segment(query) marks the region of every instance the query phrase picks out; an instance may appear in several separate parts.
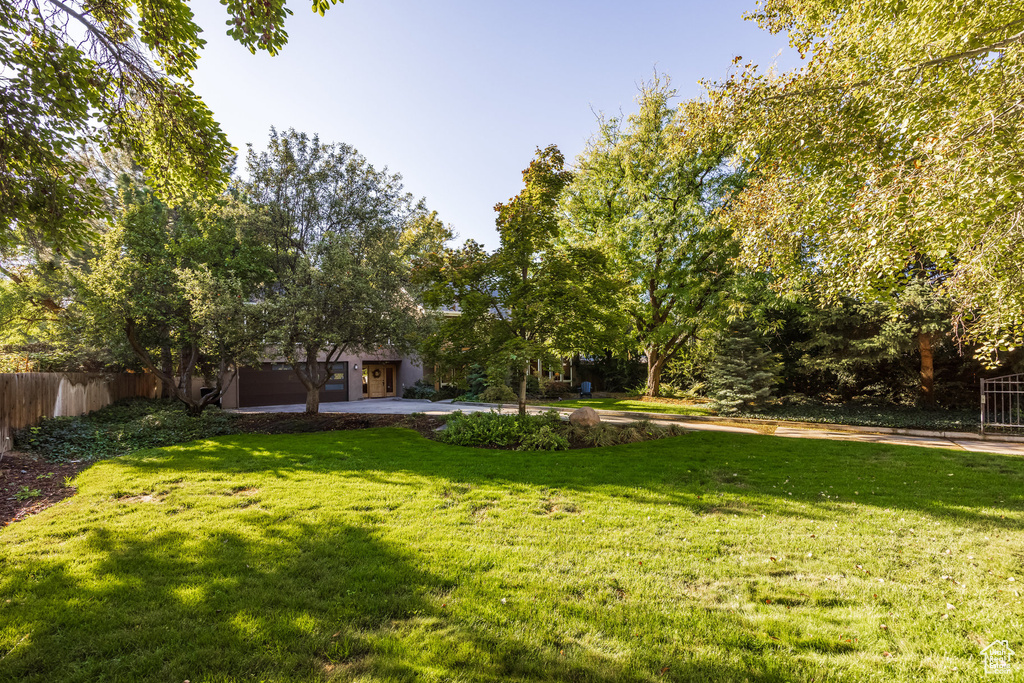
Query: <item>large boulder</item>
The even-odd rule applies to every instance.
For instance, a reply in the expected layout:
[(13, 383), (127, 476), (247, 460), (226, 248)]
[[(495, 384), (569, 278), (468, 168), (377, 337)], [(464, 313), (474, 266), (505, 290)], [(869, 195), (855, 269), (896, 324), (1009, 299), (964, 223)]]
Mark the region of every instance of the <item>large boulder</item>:
[(587, 407), (582, 407), (577, 409), (570, 415), (569, 419), (570, 423), (577, 426), (590, 427), (597, 426), (601, 421), (599, 414), (593, 408)]

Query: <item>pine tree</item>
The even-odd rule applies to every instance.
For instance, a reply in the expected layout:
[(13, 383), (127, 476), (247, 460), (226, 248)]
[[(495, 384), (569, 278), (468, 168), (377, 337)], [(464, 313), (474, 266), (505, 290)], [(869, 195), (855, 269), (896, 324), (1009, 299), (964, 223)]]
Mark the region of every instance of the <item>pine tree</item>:
[(732, 414), (762, 406), (773, 393), (779, 381), (781, 365), (777, 357), (759, 344), (749, 324), (744, 324), (724, 338), (708, 372), (708, 376), (714, 400), (712, 406), (721, 414)]

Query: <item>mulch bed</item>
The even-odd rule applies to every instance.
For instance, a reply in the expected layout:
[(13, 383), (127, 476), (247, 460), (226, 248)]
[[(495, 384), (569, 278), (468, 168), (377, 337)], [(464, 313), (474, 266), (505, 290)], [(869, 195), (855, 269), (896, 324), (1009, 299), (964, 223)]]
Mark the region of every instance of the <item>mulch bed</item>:
[[(4, 526), (41, 511), (72, 495), (78, 490), (74, 487), (65, 486), (65, 477), (73, 478), (80, 472), (90, 466), (93, 462), (70, 462), (54, 463), (32, 455), (12, 451), (4, 454), (0, 460), (0, 525)], [(27, 488), (29, 495), (23, 495)], [(19, 497), (19, 491), (24, 493)]]
[(408, 415), (335, 413), (307, 415), (300, 413), (240, 413), (232, 425), (236, 433), (278, 434), (289, 433), (300, 433), (399, 426), (413, 429), (425, 436), (431, 437), (436, 429), (443, 424), (442, 420), (436, 417), (421, 415), (414, 416)]
[[(12, 451), (4, 454), (0, 460), (0, 526), (5, 526), (39, 512), (76, 493), (76, 487), (64, 485), (65, 477), (73, 478), (96, 461), (65, 462), (50, 462), (40, 457)], [(443, 421), (435, 417), (379, 414), (324, 414), (310, 415), (290, 413), (253, 413), (239, 415), (233, 423), (235, 433), (275, 434), (315, 432), (397, 426), (413, 429), (430, 438)], [(18, 495), (26, 486), (32, 496)]]

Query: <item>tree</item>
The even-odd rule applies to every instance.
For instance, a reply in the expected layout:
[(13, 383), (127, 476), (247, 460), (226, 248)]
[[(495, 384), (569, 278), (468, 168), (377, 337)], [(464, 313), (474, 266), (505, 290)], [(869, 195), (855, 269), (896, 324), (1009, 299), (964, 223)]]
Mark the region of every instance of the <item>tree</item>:
[[(85, 140), (127, 148), (145, 168), (149, 183), (166, 202), (199, 195), (215, 196), (226, 184), (232, 149), (202, 100), (191, 90), (191, 77), (204, 42), (186, 0), (167, 0), (157, 3), (134, 0), (16, 0), (0, 4), (0, 185), (0, 252), (34, 237), (61, 249), (81, 242), (88, 231), (88, 221), (104, 214), (103, 188), (87, 176), (84, 165), (70, 153)], [(265, 50), (274, 55), (288, 40), (283, 27), (288, 10), (284, 0), (224, 0), (230, 19), (228, 34), (252, 51)], [(317, 0), (312, 8), (321, 14), (330, 6), (327, 0)]]
[(781, 365), (777, 357), (760, 343), (752, 322), (747, 320), (737, 320), (729, 327), (718, 341), (717, 351), (708, 370), (708, 378), (714, 401), (714, 407), (722, 414), (736, 413), (748, 409), (761, 407), (773, 393), (778, 383)]
[(1018, 276), (1024, 241), (1024, 130), (1020, 116), (1024, 92), (1024, 7), (1020, 3), (977, 0), (952, 4), (938, 0), (839, 2), (828, 0), (770, 0), (751, 16), (769, 31), (789, 34), (792, 44), (809, 60), (803, 69), (781, 76), (761, 73), (752, 63), (712, 91), (721, 103), (734, 109), (740, 148), (754, 173), (749, 186), (732, 207), (733, 223), (742, 242), (745, 262), (770, 269), (785, 288), (813, 278), (826, 295), (854, 294), (870, 298), (896, 296), (908, 282), (908, 266), (923, 258), (949, 274), (939, 289), (954, 302), (960, 326), (990, 354), (1024, 343), (1024, 280)]
[(722, 326), (736, 246), (729, 230), (720, 226), (714, 217), (742, 181), (742, 175), (726, 163), (734, 147), (718, 125), (718, 112), (705, 102), (689, 101), (674, 110), (668, 105), (675, 91), (656, 82), (641, 89), (638, 112), (625, 120), (613, 119), (604, 122), (595, 140), (578, 161), (578, 171), (566, 194), (566, 240), (597, 245), (608, 259), (609, 268), (600, 275), (617, 281), (622, 290), (617, 305), (631, 328), (628, 339), (646, 353), (648, 367), (646, 394), (659, 396), (663, 368), (698, 340)]
[(426, 301), (436, 307), (448, 306), (457, 310), (459, 315), (444, 317), (430, 347), (434, 356), (446, 354), (458, 356), (463, 364), (474, 359), (485, 365), (493, 383), (503, 383), (511, 368), (516, 382), (520, 414), (525, 414), (527, 382), (532, 360), (555, 362), (559, 355), (584, 348), (591, 350), (603, 327), (598, 303), (603, 297), (591, 275), (603, 266), (600, 254), (586, 247), (571, 247), (558, 242), (559, 227), (557, 213), (558, 197), (572, 177), (557, 146), (538, 149), (535, 158), (523, 172), (524, 190), (507, 202), (495, 205), (501, 247), (489, 254), (473, 240), (422, 262), (420, 277), (431, 284)]
[[(234, 376), (239, 363), (251, 360), (262, 350), (263, 330), (252, 300), (269, 273), (270, 256), (250, 209), (227, 197), (212, 203), (202, 200), (171, 209), (157, 199), (149, 189), (125, 182), (121, 191), (121, 208), (111, 228), (102, 236), (98, 255), (77, 275), (77, 297), (65, 315), (84, 318), (95, 335), (115, 343), (125, 341), (142, 366), (162, 380), (166, 392), (184, 403), (191, 416), (200, 414), (206, 406), (218, 401)], [(193, 394), (193, 377), (202, 373), (214, 390), (199, 398)]]
[(267, 340), (287, 360), (307, 391), (306, 413), (318, 413), (320, 389), (329, 381), (340, 357), (349, 350), (408, 349), (416, 319), (415, 303), (407, 289), (408, 269), (402, 236), (409, 221), (427, 212), (402, 190), (401, 177), (377, 170), (353, 148), (344, 144), (323, 144), (316, 138), (291, 130), (280, 134), (272, 129), (268, 149), (258, 154), (250, 148), (247, 160), (249, 176), (244, 195), (270, 221), (274, 276), (264, 295), (269, 324)]

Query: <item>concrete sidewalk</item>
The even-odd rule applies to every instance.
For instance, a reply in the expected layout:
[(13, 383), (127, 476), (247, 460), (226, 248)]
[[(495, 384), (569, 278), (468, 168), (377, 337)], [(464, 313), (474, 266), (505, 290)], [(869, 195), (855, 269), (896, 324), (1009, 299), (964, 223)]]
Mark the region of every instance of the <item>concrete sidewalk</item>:
[[(812, 428), (802, 424), (798, 427), (779, 424), (774, 433), (777, 437), (856, 441), (1014, 455), (1024, 455), (1024, 443), (975, 438), (960, 438), (939, 434), (929, 435), (919, 432), (914, 435), (877, 433), (858, 428), (842, 429), (840, 425), (832, 428)], [(418, 413), (434, 416), (441, 416), (458, 411), (466, 413), (496, 411), (515, 414), (517, 407), (513, 404), (497, 405), (491, 404), (387, 398), (345, 402), (320, 403), (320, 411), (324, 413), (407, 414)], [(603, 422), (626, 423), (644, 419), (660, 424), (675, 424), (688, 430), (759, 434), (755, 429), (703, 420), (696, 420), (687, 416), (598, 410)], [(299, 413), (304, 411), (305, 405), (264, 406), (234, 409), (230, 412), (247, 413)], [(574, 409), (551, 406), (528, 406), (528, 413), (537, 414), (553, 409), (564, 415), (571, 413)]]

